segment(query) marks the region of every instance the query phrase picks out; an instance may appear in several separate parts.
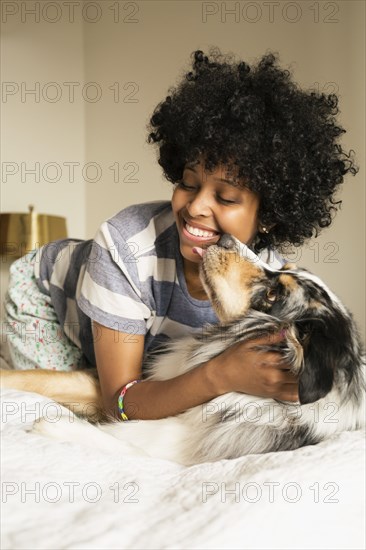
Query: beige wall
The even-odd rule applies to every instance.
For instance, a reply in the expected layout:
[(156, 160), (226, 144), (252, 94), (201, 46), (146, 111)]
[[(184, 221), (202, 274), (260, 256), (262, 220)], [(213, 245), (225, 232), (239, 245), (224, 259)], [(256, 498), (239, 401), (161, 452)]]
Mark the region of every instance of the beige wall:
[[(340, 94), (341, 121), (347, 130), (344, 145), (355, 149), (361, 169), (356, 178), (349, 178), (342, 194), (343, 206), (332, 227), (309, 247), (299, 251), (295, 259), (324, 278), (352, 311), (363, 329), (365, 325), (364, 288), (365, 273), (364, 118), (364, 36), (365, 2), (352, 1), (324, 2), (232, 2), (168, 1), (114, 2), (107, 0), (93, 3), (100, 11), (84, 2), (84, 13), (75, 5), (74, 22), (60, 1), (60, 20), (54, 23), (47, 22), (58, 14), (51, 9), (40, 16), (40, 23), (34, 23), (31, 16), (19, 13), (9, 16), (3, 26), (3, 81), (46, 83), (54, 81), (61, 85), (62, 97), (56, 104), (41, 99), (36, 105), (30, 97), (22, 104), (20, 94), (8, 97), (7, 103), (3, 103), (3, 162), (57, 162), (63, 169), (63, 178), (57, 183), (33, 183), (30, 176), (24, 184), (15, 176), (2, 185), (2, 211), (24, 211), (31, 200), (44, 212), (67, 216), (70, 236), (91, 237), (103, 220), (128, 204), (171, 197), (170, 184), (164, 181), (152, 147), (146, 144), (146, 124), (153, 109), (187, 66), (190, 53), (197, 48), (205, 50), (211, 45), (218, 45), (223, 52), (231, 51), (250, 62), (269, 49), (279, 52), (283, 65), (291, 65), (297, 80), (305, 87), (317, 86), (326, 92), (336, 91)], [(70, 183), (64, 162), (80, 162), (75, 169), (76, 182)], [(75, 103), (68, 102), (68, 89), (63, 82), (81, 82), (75, 90)], [(111, 167), (119, 164), (120, 172), (116, 183)], [(87, 162), (91, 165), (84, 178), (81, 169)], [(94, 163), (98, 167), (100, 180), (91, 182), (96, 173)], [(91, 101), (97, 88), (101, 96), (98, 101)]]
[[(40, 23), (36, 23), (31, 15), (25, 16), (25, 23), (21, 23), (20, 15), (7, 16), (3, 10), (2, 35), (2, 99), (1, 154), (2, 158), (1, 211), (26, 212), (29, 204), (34, 204), (38, 211), (67, 217), (69, 231), (76, 236), (84, 237), (86, 218), (85, 201), (86, 187), (80, 175), (81, 171), (75, 168), (75, 182), (69, 176), (70, 162), (79, 162), (81, 168), (85, 162), (85, 128), (84, 103), (75, 93), (75, 102), (68, 101), (70, 86), (64, 82), (77, 82), (82, 84), (84, 80), (83, 25), (81, 21), (74, 24), (51, 24), (41, 19)], [(2, 10), (6, 5), (21, 6), (21, 2), (2, 2)], [(28, 9), (36, 3), (27, 1)]]
[[(75, 182), (69, 176), (69, 162), (79, 162), (82, 168), (85, 163), (85, 130), (84, 103), (75, 93), (75, 102), (69, 101), (69, 88), (64, 82), (78, 82), (82, 84), (84, 80), (83, 23), (81, 19), (72, 24), (52, 23), (46, 20), (54, 17), (51, 10), (35, 21), (35, 16), (21, 11), (21, 4), (26, 5), (29, 11), (35, 2), (1, 2), (1, 74), (2, 86), (1, 109), (1, 212), (28, 212), (28, 205), (33, 204), (38, 212), (66, 217), (69, 234), (81, 238), (85, 238), (86, 212), (86, 185), (75, 169)], [(7, 285), (10, 260), (1, 256), (1, 304)]]

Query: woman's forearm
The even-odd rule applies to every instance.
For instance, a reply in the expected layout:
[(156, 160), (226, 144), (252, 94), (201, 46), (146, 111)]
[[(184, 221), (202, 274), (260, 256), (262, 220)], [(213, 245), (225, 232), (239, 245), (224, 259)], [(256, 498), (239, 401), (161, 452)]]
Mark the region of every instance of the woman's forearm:
[[(190, 408), (204, 403), (219, 395), (216, 382), (216, 362), (212, 360), (184, 374), (172, 379), (164, 381), (151, 381), (147, 380), (130, 387), (125, 394), (123, 402), (125, 411), (129, 419), (138, 419), (142, 420), (163, 418), (176, 415)], [(113, 418), (120, 419), (118, 407), (118, 398), (119, 392), (117, 392), (106, 406), (108, 412)]]
[[(188, 409), (207, 402), (216, 397), (231, 392), (240, 392), (255, 396), (273, 398), (286, 401), (298, 401), (298, 377), (291, 372), (291, 366), (285, 363), (281, 353), (276, 351), (258, 351), (258, 347), (279, 344), (284, 338), (283, 334), (274, 335), (270, 334), (254, 340), (238, 342), (207, 362), (184, 374), (166, 381), (146, 381), (134, 385), (128, 389), (124, 397), (124, 409), (129, 419), (158, 419), (176, 415)], [(104, 401), (107, 412), (115, 418), (120, 418), (118, 407), (118, 400), (119, 390), (109, 401)]]

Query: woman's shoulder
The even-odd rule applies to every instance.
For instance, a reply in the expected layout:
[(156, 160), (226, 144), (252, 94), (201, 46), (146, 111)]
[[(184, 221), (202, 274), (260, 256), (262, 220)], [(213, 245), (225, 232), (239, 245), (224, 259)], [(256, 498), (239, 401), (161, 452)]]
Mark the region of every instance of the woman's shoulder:
[(174, 222), (172, 213), (171, 202), (169, 201), (151, 201), (153, 202), (148, 202), (130, 205), (126, 207), (107, 220), (107, 223), (114, 225), (116, 227), (120, 227), (128, 230), (129, 233), (140, 231), (151, 223), (154, 218), (159, 218), (164, 217), (169, 218), (171, 217)]
[(135, 257), (147, 254), (160, 255), (156, 249), (162, 245), (163, 249), (161, 252), (163, 256), (170, 255), (169, 250), (173, 247), (175, 222), (170, 201), (154, 201), (145, 203), (130, 205), (122, 210), (102, 224), (94, 238), (96, 244), (109, 249), (117, 246), (120, 251), (124, 246), (128, 252), (132, 250)]

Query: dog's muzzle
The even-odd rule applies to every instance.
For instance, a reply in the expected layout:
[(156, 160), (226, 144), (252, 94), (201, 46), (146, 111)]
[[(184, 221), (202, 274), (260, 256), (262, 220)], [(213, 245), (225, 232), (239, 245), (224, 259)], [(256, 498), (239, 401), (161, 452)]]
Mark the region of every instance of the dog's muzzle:
[(237, 246), (234, 239), (233, 238), (230, 234), (223, 234), (217, 243), (216, 242), (217, 246), (224, 248), (227, 250), (234, 250), (238, 247)]

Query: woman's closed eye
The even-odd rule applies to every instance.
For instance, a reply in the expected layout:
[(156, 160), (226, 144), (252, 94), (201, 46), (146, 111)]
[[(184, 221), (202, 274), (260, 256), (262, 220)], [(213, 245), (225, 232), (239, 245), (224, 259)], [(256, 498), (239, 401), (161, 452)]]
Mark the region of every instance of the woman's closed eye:
[(233, 204), (237, 204), (237, 201), (233, 200), (225, 199), (221, 197), (217, 197), (219, 201), (223, 203), (224, 204), (229, 204), (227, 205)]
[[(180, 181), (179, 183), (178, 181), (178, 186), (184, 190), (191, 192), (193, 192), (200, 189), (194, 186), (191, 186), (182, 181)], [(217, 200), (222, 203), (225, 204), (237, 204), (236, 200), (229, 199), (225, 199), (225, 198), (218, 195), (216, 195)]]

